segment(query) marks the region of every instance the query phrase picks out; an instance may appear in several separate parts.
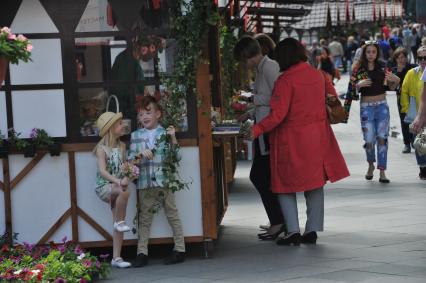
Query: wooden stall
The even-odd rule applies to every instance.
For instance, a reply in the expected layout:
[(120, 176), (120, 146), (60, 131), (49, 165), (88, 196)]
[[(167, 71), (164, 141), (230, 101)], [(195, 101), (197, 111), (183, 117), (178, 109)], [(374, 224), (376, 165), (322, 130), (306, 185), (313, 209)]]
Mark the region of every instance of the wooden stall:
[[(127, 118), (132, 119), (132, 130), (137, 127), (133, 105), (138, 96), (149, 95), (161, 96), (167, 91), (162, 84), (162, 78), (173, 74), (173, 63), (177, 48), (173, 38), (169, 38), (169, 25), (167, 12), (174, 1), (164, 0), (149, 1), (131, 0), (5, 0), (0, 11), (0, 26), (9, 26), (14, 33), (24, 34), (33, 43), (32, 62), (9, 66), (5, 82), (0, 89), (0, 131), (5, 134), (9, 128), (13, 128), (28, 139), (32, 128), (44, 128), (62, 147), (60, 156), (50, 156), (47, 151), (38, 150), (33, 158), (25, 158), (21, 152), (11, 147), (8, 157), (1, 159), (0, 167), (0, 207), (0, 232), (19, 233), (18, 241), (42, 244), (52, 241), (59, 241), (65, 236), (87, 247), (111, 246), (112, 242), (112, 230), (111, 213), (108, 205), (100, 201), (95, 194), (96, 161), (92, 151), (98, 139), (94, 123), (97, 116), (105, 110), (105, 102), (111, 94), (119, 95), (123, 88), (131, 98), (128, 106), (121, 109)], [(206, 243), (205, 248), (218, 236), (218, 227), (227, 208), (227, 186), (235, 169), (235, 154), (227, 141), (223, 142), (213, 141), (210, 114), (213, 96), (220, 97), (220, 92), (212, 90), (212, 78), (221, 78), (208, 62), (215, 60), (218, 50), (212, 51), (218, 45), (217, 28), (208, 37), (212, 45), (205, 43), (204, 60), (197, 66), (196, 85), (197, 93), (188, 94), (186, 101), (186, 116), (182, 119), (177, 136), (181, 147), (182, 158), (180, 172), (183, 179), (191, 182), (189, 189), (176, 192), (176, 199), (187, 243)], [(140, 26), (148, 39), (153, 41), (139, 61), (143, 73), (141, 77), (133, 76), (124, 81), (114, 78), (114, 64), (134, 38), (132, 32), (136, 24)], [(149, 243), (172, 243), (172, 233), (164, 214), (161, 210), (154, 218)], [(126, 223), (132, 223), (136, 212), (136, 192), (132, 191), (127, 210)], [(136, 244), (137, 234), (125, 233), (125, 245)], [(224, 156), (230, 156), (231, 161), (226, 161)]]

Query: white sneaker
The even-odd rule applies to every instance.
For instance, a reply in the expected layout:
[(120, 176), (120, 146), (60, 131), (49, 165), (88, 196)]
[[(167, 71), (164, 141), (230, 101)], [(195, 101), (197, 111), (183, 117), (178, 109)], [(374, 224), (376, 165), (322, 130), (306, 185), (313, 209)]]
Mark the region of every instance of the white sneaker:
[(124, 261), (121, 257), (117, 257), (117, 258), (111, 260), (111, 265), (112, 267), (121, 268), (127, 268), (131, 266), (131, 263)]
[(119, 232), (127, 232), (131, 230), (132, 229), (128, 226), (126, 224), (124, 221), (120, 221), (118, 222), (114, 222), (114, 226), (113, 224), (115, 230)]

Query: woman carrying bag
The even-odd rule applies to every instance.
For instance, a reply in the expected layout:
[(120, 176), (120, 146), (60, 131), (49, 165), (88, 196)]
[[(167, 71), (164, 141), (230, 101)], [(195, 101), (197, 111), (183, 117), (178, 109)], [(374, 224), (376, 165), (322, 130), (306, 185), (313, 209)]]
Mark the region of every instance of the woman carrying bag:
[[(286, 236), (277, 240), (277, 245), (298, 245), (302, 243), (316, 243), (317, 237), (317, 232), (323, 230), (324, 214), (324, 196), (323, 187), (327, 180), (334, 182), (349, 176), (348, 170), (328, 120), (325, 103), (326, 83), (323, 74), (306, 63), (307, 58), (305, 49), (301, 43), (292, 38), (287, 38), (278, 44), (275, 51), (275, 57), (283, 73), (276, 81), (270, 102), (271, 112), (261, 121), (251, 128), (251, 136), (255, 138), (265, 133), (269, 133), (270, 141), (271, 189), (278, 197), (285, 220), (288, 232)], [(300, 234), (296, 196), (296, 192), (304, 192), (307, 205), (307, 220), (304, 235)]]

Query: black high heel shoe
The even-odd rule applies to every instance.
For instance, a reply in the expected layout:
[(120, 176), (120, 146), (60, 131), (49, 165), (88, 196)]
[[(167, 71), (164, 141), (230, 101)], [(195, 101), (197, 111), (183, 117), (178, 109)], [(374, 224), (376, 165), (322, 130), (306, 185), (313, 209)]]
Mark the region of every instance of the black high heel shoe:
[(301, 238), (301, 234), (299, 233), (292, 233), (292, 234), (279, 238), (276, 242), (277, 245), (290, 245), (299, 246), (300, 244)]
[(316, 244), (317, 238), (317, 233), (314, 231), (307, 233), (303, 235), (302, 235), (301, 239), (301, 243), (308, 244)]
[(277, 232), (271, 234), (267, 232), (259, 234), (258, 233), (258, 238), (261, 240), (275, 240), (281, 233), (286, 231), (285, 225), (283, 224)]

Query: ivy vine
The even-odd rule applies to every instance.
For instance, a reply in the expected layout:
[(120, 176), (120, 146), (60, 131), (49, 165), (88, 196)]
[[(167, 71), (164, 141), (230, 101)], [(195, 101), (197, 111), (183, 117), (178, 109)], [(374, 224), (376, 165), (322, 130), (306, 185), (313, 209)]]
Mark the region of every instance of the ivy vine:
[(176, 0), (175, 5), (171, 11), (171, 25), (170, 37), (175, 39), (177, 44), (177, 50), (175, 58), (174, 71), (172, 75), (163, 77), (162, 81), (167, 91), (170, 95), (163, 102), (163, 121), (164, 125), (172, 125), (178, 128), (181, 121), (186, 114), (186, 100), (189, 95), (194, 95), (197, 93), (196, 88), (196, 79), (197, 65), (201, 62), (202, 56), (203, 44), (206, 40), (207, 33), (209, 26), (217, 24), (218, 20), (218, 15), (213, 6), (212, 1), (206, 0), (194, 0), (190, 1), (184, 0)]
[(238, 68), (238, 62), (234, 58), (233, 50), (238, 40), (238, 38), (234, 35), (233, 28), (229, 26), (225, 23), (224, 19), (221, 19), (219, 26), (219, 34), (221, 55), (221, 76), (223, 101), (224, 113), (225, 119), (231, 119), (235, 117), (235, 113), (231, 106), (231, 101), (233, 96), (237, 90), (237, 80), (236, 75)]

